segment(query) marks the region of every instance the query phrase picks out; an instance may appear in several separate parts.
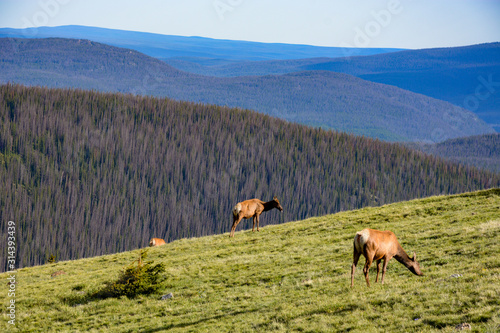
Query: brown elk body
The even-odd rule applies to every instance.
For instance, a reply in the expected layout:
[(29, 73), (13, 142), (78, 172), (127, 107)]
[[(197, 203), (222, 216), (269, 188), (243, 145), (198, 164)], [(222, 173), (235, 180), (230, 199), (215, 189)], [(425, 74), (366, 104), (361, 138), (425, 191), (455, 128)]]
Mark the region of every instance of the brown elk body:
[(241, 202), (235, 205), (232, 212), (233, 214), (233, 224), (231, 230), (230, 237), (234, 237), (234, 234), (236, 227), (240, 222), (243, 219), (253, 218), (253, 226), (252, 231), (256, 230), (255, 229), (255, 225), (257, 224), (257, 231), (259, 231), (259, 217), (262, 212), (270, 210), (276, 208), (283, 212), (283, 209), (278, 200), (275, 196), (272, 201), (266, 202), (262, 201), (258, 199), (252, 199)]
[(393, 257), (407, 268), (414, 274), (419, 276), (423, 275), (417, 262), (415, 252), (412, 259), (408, 256), (399, 243), (394, 233), (390, 231), (381, 231), (370, 229), (365, 229), (355, 234), (353, 245), (354, 246), (353, 261), (351, 272), (351, 288), (354, 284), (354, 277), (355, 269), (361, 254), (367, 259), (363, 270), (367, 285), (370, 286), (369, 277), (369, 269), (373, 261), (377, 261), (377, 269), (376, 282), (378, 282), (381, 261), (384, 260), (382, 274), (381, 283), (383, 284), (388, 261), (392, 259)]
[(150, 248), (151, 247), (156, 246), (160, 246), (166, 244), (164, 240), (160, 238), (152, 238), (149, 243)]

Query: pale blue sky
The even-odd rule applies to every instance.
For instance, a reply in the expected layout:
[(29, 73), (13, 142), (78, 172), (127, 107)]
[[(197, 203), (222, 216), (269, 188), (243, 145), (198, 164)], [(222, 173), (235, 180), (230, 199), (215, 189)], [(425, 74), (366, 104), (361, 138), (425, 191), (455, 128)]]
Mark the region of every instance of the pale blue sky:
[(149, 0), (139, 1), (123, 0), (117, 1), (95, 0), (0, 0), (0, 27), (20, 28), (38, 26), (82, 25), (183, 36), (199, 36), (225, 39), (333, 46), (417, 48), (470, 45), (486, 42), (500, 41), (500, 0), (306, 0)]

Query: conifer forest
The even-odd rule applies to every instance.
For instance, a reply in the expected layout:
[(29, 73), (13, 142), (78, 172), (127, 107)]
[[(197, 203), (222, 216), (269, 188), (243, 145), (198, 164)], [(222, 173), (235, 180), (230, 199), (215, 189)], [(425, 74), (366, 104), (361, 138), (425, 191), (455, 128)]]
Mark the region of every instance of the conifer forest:
[[(256, 197), (268, 202), (276, 195), (284, 209), (284, 213), (274, 210), (261, 215), (261, 225), (282, 223), (346, 210), (441, 194), (449, 194), (500, 186), (500, 174), (452, 163), (397, 144), (291, 123), (252, 111), (160, 98), (68, 89), (54, 89), (7, 84), (0, 87), (0, 221), (16, 221), (18, 247), (17, 262), (23, 267), (45, 263), (52, 254), (58, 260), (75, 259), (145, 247), (152, 236), (168, 240), (229, 232), (232, 221), (231, 209), (237, 202)], [(251, 220), (243, 220), (237, 230), (251, 228)], [(7, 257), (4, 245), (0, 250), (0, 257)]]

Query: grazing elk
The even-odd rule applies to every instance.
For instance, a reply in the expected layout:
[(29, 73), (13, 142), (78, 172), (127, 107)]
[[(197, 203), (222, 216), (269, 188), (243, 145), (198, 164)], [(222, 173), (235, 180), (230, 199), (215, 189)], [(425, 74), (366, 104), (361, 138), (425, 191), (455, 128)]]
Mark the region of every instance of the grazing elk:
[(394, 233), (390, 231), (381, 231), (370, 229), (365, 229), (355, 234), (353, 245), (354, 245), (353, 262), (351, 272), (351, 288), (354, 284), (354, 277), (355, 269), (361, 254), (367, 259), (363, 270), (368, 287), (370, 286), (369, 277), (369, 269), (373, 261), (377, 261), (377, 270), (376, 283), (378, 280), (381, 260), (384, 259), (381, 282), (383, 284), (385, 274), (388, 261), (393, 257), (407, 268), (414, 274), (419, 276), (423, 275), (417, 262), (415, 253), (413, 253), (413, 258), (410, 259), (399, 243)]
[(149, 245), (150, 247), (159, 246), (166, 244), (164, 240), (160, 238), (152, 238), (149, 243)]
[(262, 212), (270, 210), (276, 208), (283, 212), (283, 209), (278, 200), (275, 196), (272, 201), (266, 202), (262, 201), (258, 199), (252, 199), (241, 202), (235, 205), (232, 212), (233, 214), (233, 224), (231, 230), (230, 237), (234, 237), (234, 233), (237, 225), (239, 224), (242, 219), (247, 219), (253, 217), (253, 226), (252, 230), (253, 232), (257, 223), (257, 231), (259, 231), (259, 217)]

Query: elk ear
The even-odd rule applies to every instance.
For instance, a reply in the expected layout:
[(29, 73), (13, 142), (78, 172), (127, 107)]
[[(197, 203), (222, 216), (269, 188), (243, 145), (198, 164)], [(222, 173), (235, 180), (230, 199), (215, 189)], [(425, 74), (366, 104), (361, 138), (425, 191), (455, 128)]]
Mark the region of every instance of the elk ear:
[(277, 198), (278, 197), (274, 196), (273, 200), (277, 200)]
[(413, 259), (411, 260), (416, 261), (416, 254), (417, 253), (413, 252)]

